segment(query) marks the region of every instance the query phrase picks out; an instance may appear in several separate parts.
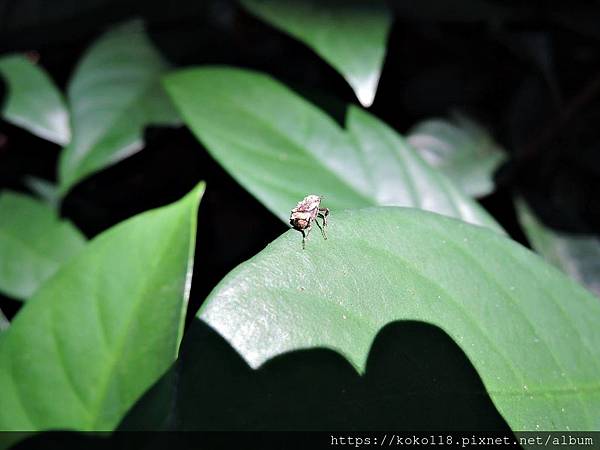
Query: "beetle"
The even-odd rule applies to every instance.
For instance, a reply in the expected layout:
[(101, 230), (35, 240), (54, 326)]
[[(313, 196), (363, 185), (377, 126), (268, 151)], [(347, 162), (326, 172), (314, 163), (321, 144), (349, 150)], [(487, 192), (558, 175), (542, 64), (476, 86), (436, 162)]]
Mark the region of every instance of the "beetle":
[[(317, 195), (307, 195), (302, 201), (298, 202), (297, 206), (291, 210), (290, 221), (290, 225), (296, 230), (300, 231), (303, 237), (302, 244), (302, 248), (305, 249), (305, 243), (311, 230), (314, 221), (320, 229), (324, 239), (327, 239), (326, 231), (327, 223), (327, 218), (330, 212), (328, 208), (324, 208), (320, 207), (322, 197)], [(318, 218), (322, 218), (323, 224), (319, 223)]]

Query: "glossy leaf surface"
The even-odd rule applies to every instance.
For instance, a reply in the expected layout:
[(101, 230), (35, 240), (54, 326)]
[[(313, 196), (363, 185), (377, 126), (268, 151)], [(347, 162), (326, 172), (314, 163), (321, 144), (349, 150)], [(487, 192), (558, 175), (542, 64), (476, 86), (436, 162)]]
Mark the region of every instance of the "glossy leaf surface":
[(299, 233), (290, 230), (253, 258), (233, 270), (212, 292), (197, 315), (221, 334), (253, 368), (278, 355), (293, 350), (321, 347), (337, 350), (360, 372), (364, 371), (371, 345), (377, 333), (388, 323), (399, 320), (423, 321), (440, 327), (460, 346), (479, 374), (496, 407), (514, 430), (591, 430), (600, 427), (600, 301), (553, 267), (515, 242), (489, 230), (427, 212), (402, 208), (370, 208), (332, 212), (327, 241), (313, 235), (303, 251)]
[(201, 185), (181, 200), (169, 206), (138, 215), (102, 233), (40, 289), (19, 313), (0, 340), (0, 430), (76, 429), (81, 430), (112, 430), (135, 402), (172, 364), (178, 353), (191, 281), (198, 201), (205, 187)]
[(159, 77), (167, 70), (168, 66), (146, 35), (141, 22), (134, 21), (116, 27), (97, 40), (82, 58), (68, 86), (68, 100), (72, 115), (73, 139), (61, 154), (59, 165), (60, 191), (64, 194), (76, 183), (92, 173), (115, 163), (140, 150), (143, 146), (143, 131), (145, 126), (151, 124), (173, 124), (179, 121), (159, 82)]
[(453, 216), (477, 224), (500, 230), (499, 226), (489, 214), (430, 167), (396, 132), (367, 112), (355, 107), (349, 109), (345, 130), (323, 112), (268, 76), (239, 69), (211, 67), (182, 70), (166, 77), (165, 84), (186, 123), (219, 163), (223, 165), (233, 177), (282, 220), (287, 222), (292, 207), (309, 193), (325, 196), (324, 206), (336, 209), (377, 205), (413, 206)]
[(11, 55), (0, 58), (0, 73), (4, 78), (8, 87), (8, 95), (2, 110), (2, 116), (8, 121), (29, 131), (38, 136), (61, 145), (66, 145), (70, 139), (69, 115), (61, 93), (44, 70), (23, 56), (17, 55)]
[(383, 1), (375, 0), (367, 3), (355, 0), (340, 2), (329, 0), (242, 0), (242, 4), (254, 14), (276, 27), (305, 43), (338, 71), (353, 89), (361, 104), (366, 107), (372, 105), (376, 92), (386, 51), (387, 36), (391, 27), (392, 15)]

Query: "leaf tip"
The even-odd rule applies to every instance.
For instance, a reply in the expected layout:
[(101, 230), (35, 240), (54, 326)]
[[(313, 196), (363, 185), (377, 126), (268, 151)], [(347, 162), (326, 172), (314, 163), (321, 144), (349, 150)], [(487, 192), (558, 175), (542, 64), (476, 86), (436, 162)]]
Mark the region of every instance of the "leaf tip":
[(200, 182), (196, 184), (196, 185), (185, 197), (189, 199), (197, 205), (198, 205), (205, 191), (206, 187), (206, 182), (204, 181), (200, 181)]
[(358, 100), (363, 107), (368, 108), (373, 104), (375, 97), (378, 83), (379, 79), (378, 73), (373, 80), (361, 81), (360, 82), (349, 80), (349, 83), (353, 89)]

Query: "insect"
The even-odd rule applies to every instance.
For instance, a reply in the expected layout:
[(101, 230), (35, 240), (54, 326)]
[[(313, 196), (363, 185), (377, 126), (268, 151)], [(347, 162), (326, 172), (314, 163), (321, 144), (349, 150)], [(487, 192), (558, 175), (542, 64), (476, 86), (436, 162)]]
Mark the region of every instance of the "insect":
[[(322, 197), (315, 195), (308, 195), (291, 210), (290, 221), (291, 226), (302, 233), (303, 237), (302, 244), (302, 248), (305, 249), (305, 243), (308, 238), (313, 222), (317, 224), (325, 240), (327, 239), (326, 231), (325, 229), (327, 225), (327, 218), (330, 212), (328, 208), (321, 208), (320, 205)], [(318, 222), (318, 218), (322, 219), (323, 223), (322, 225)]]

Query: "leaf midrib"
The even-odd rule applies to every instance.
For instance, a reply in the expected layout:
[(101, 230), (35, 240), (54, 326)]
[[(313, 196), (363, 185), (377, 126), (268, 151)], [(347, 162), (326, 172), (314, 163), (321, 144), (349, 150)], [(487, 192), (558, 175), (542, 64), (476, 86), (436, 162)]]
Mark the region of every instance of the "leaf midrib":
[[(85, 429), (90, 430), (95, 430), (101, 415), (102, 406), (105, 399), (118, 362), (124, 350), (127, 339), (132, 329), (131, 325), (139, 310), (143, 304), (143, 299), (147, 297), (142, 294), (149, 290), (155, 277), (153, 276), (147, 276), (145, 281), (139, 289), (140, 295), (138, 295), (131, 314), (126, 321), (121, 335), (116, 338), (117, 343), (116, 348), (108, 362), (109, 363), (104, 365), (105, 369), (105, 375), (102, 379), (104, 380), (99, 390), (96, 400), (89, 409), (90, 413), (90, 419)], [(162, 240), (165, 244), (161, 250), (160, 257), (153, 259), (153, 264), (148, 273), (155, 274), (158, 263), (171, 248), (171, 243), (176, 235), (179, 227), (174, 227), (168, 239)], [(188, 260), (185, 265), (189, 264)]]
[[(497, 287), (498, 292), (502, 292), (502, 296), (506, 299), (515, 307), (514, 309), (525, 321), (529, 327), (533, 335), (539, 338), (539, 335), (534, 324), (514, 300), (502, 283), (498, 282), (491, 272), (474, 256), (456, 243), (454, 239), (446, 237), (447, 241), (456, 249), (458, 253), (463, 254), (474, 266), (478, 268), (481, 273)], [(548, 353), (561, 372), (566, 373), (566, 369), (555, 353), (553, 349), (543, 338), (539, 340), (546, 348)], [(583, 399), (580, 392), (577, 397), (581, 405), (585, 411), (588, 419), (592, 424), (592, 418), (587, 404)], [(429, 232), (439, 237), (444, 237), (436, 230), (430, 227)], [(571, 378), (567, 378), (568, 383), (572, 386), (569, 389), (577, 390)], [(512, 258), (512, 255), (502, 252), (510, 258)], [(570, 326), (570, 320), (567, 321)], [(561, 308), (557, 305), (559, 310)], [(588, 352), (590, 351), (585, 347)], [(590, 353), (592, 357), (594, 356)]]
[(36, 258), (42, 260), (47, 263), (54, 265), (60, 264), (61, 260), (54, 259), (47, 255), (41, 252), (39, 249), (32, 245), (28, 244), (32, 241), (26, 241), (17, 235), (15, 235), (10, 232), (5, 228), (0, 228), (0, 234), (5, 238), (17, 244), (22, 247), (25, 251), (29, 253)]
[[(95, 140), (86, 147), (85, 151), (76, 151), (74, 147), (70, 152), (69, 171), (71, 175), (67, 180), (71, 184), (82, 176), (73, 173), (87, 164), (92, 153), (91, 149), (98, 145), (111, 129), (114, 129), (115, 124), (127, 116), (127, 112), (142, 100), (148, 93), (151, 88), (159, 78), (160, 73), (152, 80), (147, 82), (143, 88), (141, 88), (138, 94), (132, 97), (131, 101), (123, 105), (123, 108), (114, 114), (112, 120), (105, 123), (104, 129), (100, 132)], [(76, 134), (76, 128), (72, 123), (73, 134)], [(140, 134), (138, 129), (138, 139)]]
[[(332, 180), (335, 179), (340, 185), (345, 187), (358, 198), (364, 201), (365, 206), (375, 206), (376, 204), (372, 198), (366, 196), (354, 186), (339, 176), (334, 170), (324, 163), (314, 154), (284, 134), (273, 128), (282, 140), (289, 142), (291, 147), (299, 151), (304, 155), (317, 163), (316, 165), (326, 172), (331, 174)], [(233, 138), (234, 134), (228, 135), (222, 132), (207, 128), (205, 132), (217, 136), (223, 141), (227, 141), (237, 146), (261, 155), (266, 156), (265, 153), (237, 139)], [(202, 141), (202, 137), (198, 132), (197, 136)], [(221, 155), (217, 154), (217, 159), (222, 159)], [(258, 121), (263, 125), (263, 120)], [(237, 176), (234, 172), (232, 176)], [(244, 113), (248, 114), (245, 110)], [(250, 116), (253, 118), (256, 116)]]
[[(223, 95), (217, 92), (217, 95), (222, 101), (230, 103), (236, 110), (252, 120), (257, 122), (265, 129), (276, 135), (284, 141), (290, 143), (291, 147), (307, 155), (319, 163), (318, 165), (329, 172), (344, 185), (348, 186), (360, 196), (368, 200), (367, 204), (374, 205), (373, 200), (367, 197), (348, 181), (340, 176), (337, 171), (328, 164), (325, 160), (321, 159), (320, 155), (311, 151), (308, 146), (305, 146), (302, 142), (298, 142), (274, 126), (270, 120), (266, 119), (250, 110), (246, 107), (233, 99), (228, 95)], [(316, 114), (320, 116), (318, 121), (323, 121), (341, 137), (343, 142), (347, 144), (344, 148), (347, 148), (349, 152), (359, 153), (347, 135), (347, 130), (341, 128), (328, 116), (318, 109), (309, 104), (308, 109), (315, 109), (307, 114)], [(307, 105), (303, 105), (301, 108), (304, 117), (307, 113)], [(313, 122), (310, 117), (308, 122)]]

